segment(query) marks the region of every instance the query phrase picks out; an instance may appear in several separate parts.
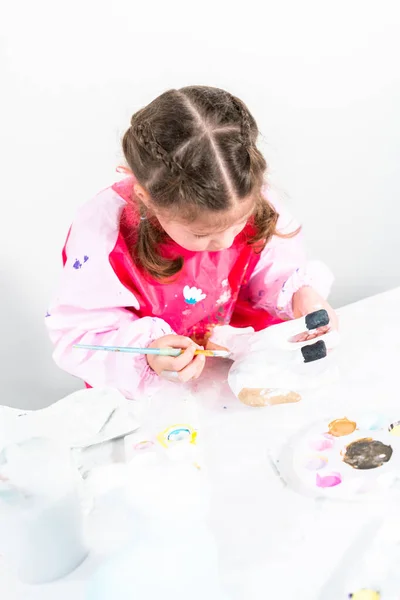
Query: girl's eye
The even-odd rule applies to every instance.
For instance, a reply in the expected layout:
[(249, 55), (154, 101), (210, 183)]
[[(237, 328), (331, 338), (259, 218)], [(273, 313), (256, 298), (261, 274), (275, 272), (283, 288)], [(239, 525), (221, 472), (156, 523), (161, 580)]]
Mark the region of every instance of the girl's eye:
[(209, 235), (208, 234), (204, 235), (198, 235), (194, 234), (194, 237), (198, 239), (203, 239), (209, 237)]

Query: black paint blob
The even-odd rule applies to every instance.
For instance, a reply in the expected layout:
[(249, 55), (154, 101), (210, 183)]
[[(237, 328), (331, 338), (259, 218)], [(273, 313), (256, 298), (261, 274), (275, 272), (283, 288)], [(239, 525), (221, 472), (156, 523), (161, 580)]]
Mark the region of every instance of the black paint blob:
[(306, 326), (308, 330), (313, 330), (328, 325), (330, 321), (328, 313), (324, 308), (319, 310), (311, 313), (306, 316), (305, 319)]
[(319, 339), (316, 343), (302, 347), (301, 350), (305, 363), (311, 362), (326, 357), (327, 353), (327, 349), (324, 341)]
[(347, 446), (343, 457), (343, 461), (355, 469), (364, 470), (380, 467), (391, 459), (393, 452), (392, 447), (381, 442), (370, 438), (363, 438), (353, 442)]

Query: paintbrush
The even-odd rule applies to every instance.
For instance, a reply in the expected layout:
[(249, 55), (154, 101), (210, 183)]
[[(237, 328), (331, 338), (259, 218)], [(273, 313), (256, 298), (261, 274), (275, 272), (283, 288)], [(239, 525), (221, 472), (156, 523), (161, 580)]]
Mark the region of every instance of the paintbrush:
[[(102, 351), (117, 352), (138, 354), (145, 355), (152, 355), (176, 357), (181, 355), (184, 351), (184, 349), (172, 348), (143, 348), (112, 346), (93, 345), (79, 344), (75, 344), (73, 347), (77, 349), (83, 349), (97, 351)], [(228, 350), (206, 350), (198, 349), (193, 353), (196, 355), (202, 355), (206, 357), (230, 358), (231, 354)]]

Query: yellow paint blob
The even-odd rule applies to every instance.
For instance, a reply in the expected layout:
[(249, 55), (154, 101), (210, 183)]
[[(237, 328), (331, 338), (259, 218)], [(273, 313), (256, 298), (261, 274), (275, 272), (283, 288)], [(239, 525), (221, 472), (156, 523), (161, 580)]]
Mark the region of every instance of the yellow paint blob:
[(349, 435), (355, 431), (357, 426), (355, 422), (348, 420), (346, 417), (341, 419), (337, 419), (329, 423), (328, 429), (330, 434), (335, 437), (339, 437)]
[(354, 593), (350, 596), (351, 600), (380, 600), (381, 596), (379, 592), (373, 590), (363, 589)]
[(400, 436), (400, 422), (397, 422), (390, 425), (389, 429), (389, 433), (394, 436)]
[(157, 435), (157, 440), (166, 448), (177, 443), (185, 442), (192, 444), (196, 444), (197, 436), (197, 431), (193, 429), (190, 425), (182, 424), (171, 426), (166, 429)]

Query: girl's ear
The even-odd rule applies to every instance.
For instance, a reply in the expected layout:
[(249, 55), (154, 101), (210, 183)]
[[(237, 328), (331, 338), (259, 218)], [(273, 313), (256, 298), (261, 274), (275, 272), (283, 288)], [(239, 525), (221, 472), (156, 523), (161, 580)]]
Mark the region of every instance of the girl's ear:
[(132, 171), (128, 167), (121, 165), (120, 165), (116, 168), (116, 172), (125, 174), (126, 175), (131, 176), (133, 175)]
[(151, 199), (149, 194), (145, 188), (138, 183), (134, 183), (134, 192), (136, 197), (148, 208), (149, 208), (151, 203)]

